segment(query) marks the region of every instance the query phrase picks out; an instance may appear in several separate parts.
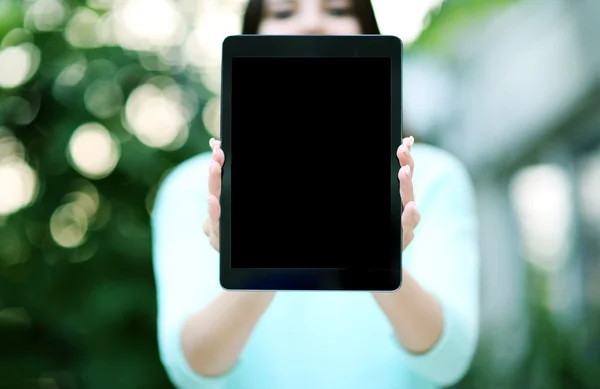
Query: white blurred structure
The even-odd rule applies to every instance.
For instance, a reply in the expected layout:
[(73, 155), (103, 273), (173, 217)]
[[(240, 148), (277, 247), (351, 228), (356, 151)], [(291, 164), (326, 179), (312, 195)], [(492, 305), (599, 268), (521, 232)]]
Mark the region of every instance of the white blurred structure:
[(452, 73), (434, 58), (423, 56), (413, 57), (405, 56), (403, 66), (403, 107), (404, 123), (411, 133), (426, 140), (433, 140), (438, 137), (437, 131), (451, 131), (451, 128), (444, 129), (439, 126), (451, 122), (457, 107), (451, 103), (456, 101), (454, 95), (458, 87)]
[(458, 68), (461, 69), (462, 107), (464, 112), (460, 123), (453, 123), (466, 143), (446, 135), (446, 143), (456, 149), (462, 149), (470, 166), (484, 169), (491, 164), (497, 164), (500, 159), (514, 160), (520, 158), (527, 147), (554, 130), (557, 123), (565, 122), (597, 84), (600, 46), (590, 38), (599, 34), (597, 23), (589, 15), (600, 15), (598, 2), (578, 2), (554, 1), (550, 2), (528, 1), (521, 4), (500, 17), (473, 38), (458, 42), (455, 48)]
[[(600, 164), (594, 163), (600, 154), (600, 46), (597, 42), (600, 31), (600, 2), (591, 0), (575, 2), (530, 0), (521, 2), (483, 25), (463, 26), (463, 34), (448, 51), (454, 53), (450, 66), (455, 83), (444, 108), (430, 107), (433, 111), (442, 111), (450, 114), (436, 116), (436, 121), (425, 126), (435, 129), (432, 139), (458, 156), (467, 164), (476, 184), (480, 208), (482, 267), (482, 341), (491, 347), (496, 361), (498, 380), (519, 365), (528, 336), (526, 261), (546, 275), (547, 295), (535, 296), (549, 307), (564, 326), (574, 325), (585, 316), (586, 297), (598, 292), (597, 282), (587, 281), (600, 276), (600, 267), (590, 264), (600, 258), (599, 233), (588, 233), (582, 218), (590, 225), (600, 225), (600, 216), (593, 221), (588, 220), (600, 203), (600, 193), (589, 194), (600, 180)], [(414, 95), (408, 92), (404, 95), (407, 106)], [(591, 302), (599, 307), (600, 298)]]

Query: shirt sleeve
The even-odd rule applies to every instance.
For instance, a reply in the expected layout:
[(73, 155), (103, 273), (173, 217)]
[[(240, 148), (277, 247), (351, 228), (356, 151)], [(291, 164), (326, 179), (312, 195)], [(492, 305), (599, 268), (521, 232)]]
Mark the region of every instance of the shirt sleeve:
[[(415, 231), (415, 238), (404, 252), (406, 268), (419, 284), (435, 296), (441, 304), (443, 311), (443, 331), (440, 338), (431, 350), (423, 354), (413, 354), (399, 346), (404, 363), (416, 373), (442, 386), (450, 386), (461, 380), (468, 370), (475, 352), (479, 333), (478, 319), (479, 315), (479, 253), (475, 195), (469, 175), (459, 160), (439, 150), (441, 157), (435, 160), (434, 167), (424, 172), (424, 178), (415, 185), (422, 183), (421, 190), (416, 193), (416, 200), (421, 213), (421, 220)], [(418, 174), (419, 160), (415, 156), (415, 174)]]
[(207, 198), (208, 194), (208, 168), (211, 155), (207, 153), (188, 160), (173, 170), (164, 181), (157, 194), (151, 219), (153, 239), (153, 258), (157, 292), (158, 321), (157, 321), (160, 358), (173, 384), (179, 388), (219, 389), (225, 387), (229, 375), (217, 377), (203, 377), (191, 369), (181, 347), (181, 328), (189, 315), (199, 310), (217, 296), (222, 290), (218, 281), (219, 255), (211, 246), (203, 230), (203, 223), (208, 214)]

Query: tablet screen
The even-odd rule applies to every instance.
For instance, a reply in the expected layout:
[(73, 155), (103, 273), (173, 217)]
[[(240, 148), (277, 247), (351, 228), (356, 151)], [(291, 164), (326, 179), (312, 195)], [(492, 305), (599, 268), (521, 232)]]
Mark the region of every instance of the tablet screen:
[(393, 234), (391, 210), (392, 193), (391, 168), (391, 60), (386, 58), (232, 58), (231, 153), (227, 156), (231, 177), (231, 265), (236, 268), (388, 268), (392, 265), (390, 243)]

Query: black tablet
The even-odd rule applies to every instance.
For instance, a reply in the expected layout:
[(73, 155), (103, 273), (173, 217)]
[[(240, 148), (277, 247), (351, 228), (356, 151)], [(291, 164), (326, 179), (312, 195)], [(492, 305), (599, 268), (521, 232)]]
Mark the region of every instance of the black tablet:
[(399, 164), (396, 153), (402, 139), (402, 43), (397, 37), (374, 35), (333, 36), (317, 35), (274, 36), (270, 35), (242, 35), (225, 38), (222, 52), (221, 143), (225, 156), (222, 179), (220, 235), (220, 281), (223, 288), (231, 290), (330, 290), (391, 291), (401, 287), (402, 261), (401, 203), (398, 178)]

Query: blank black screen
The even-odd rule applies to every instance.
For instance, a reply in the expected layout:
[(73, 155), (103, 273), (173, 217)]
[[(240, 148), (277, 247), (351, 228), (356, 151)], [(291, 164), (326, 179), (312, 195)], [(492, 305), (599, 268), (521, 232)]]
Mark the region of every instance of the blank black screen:
[(391, 206), (390, 154), (391, 131), (391, 60), (387, 58), (234, 58), (232, 63), (231, 118), (231, 149), (225, 167), (231, 170), (231, 263), (234, 268), (390, 268)]

